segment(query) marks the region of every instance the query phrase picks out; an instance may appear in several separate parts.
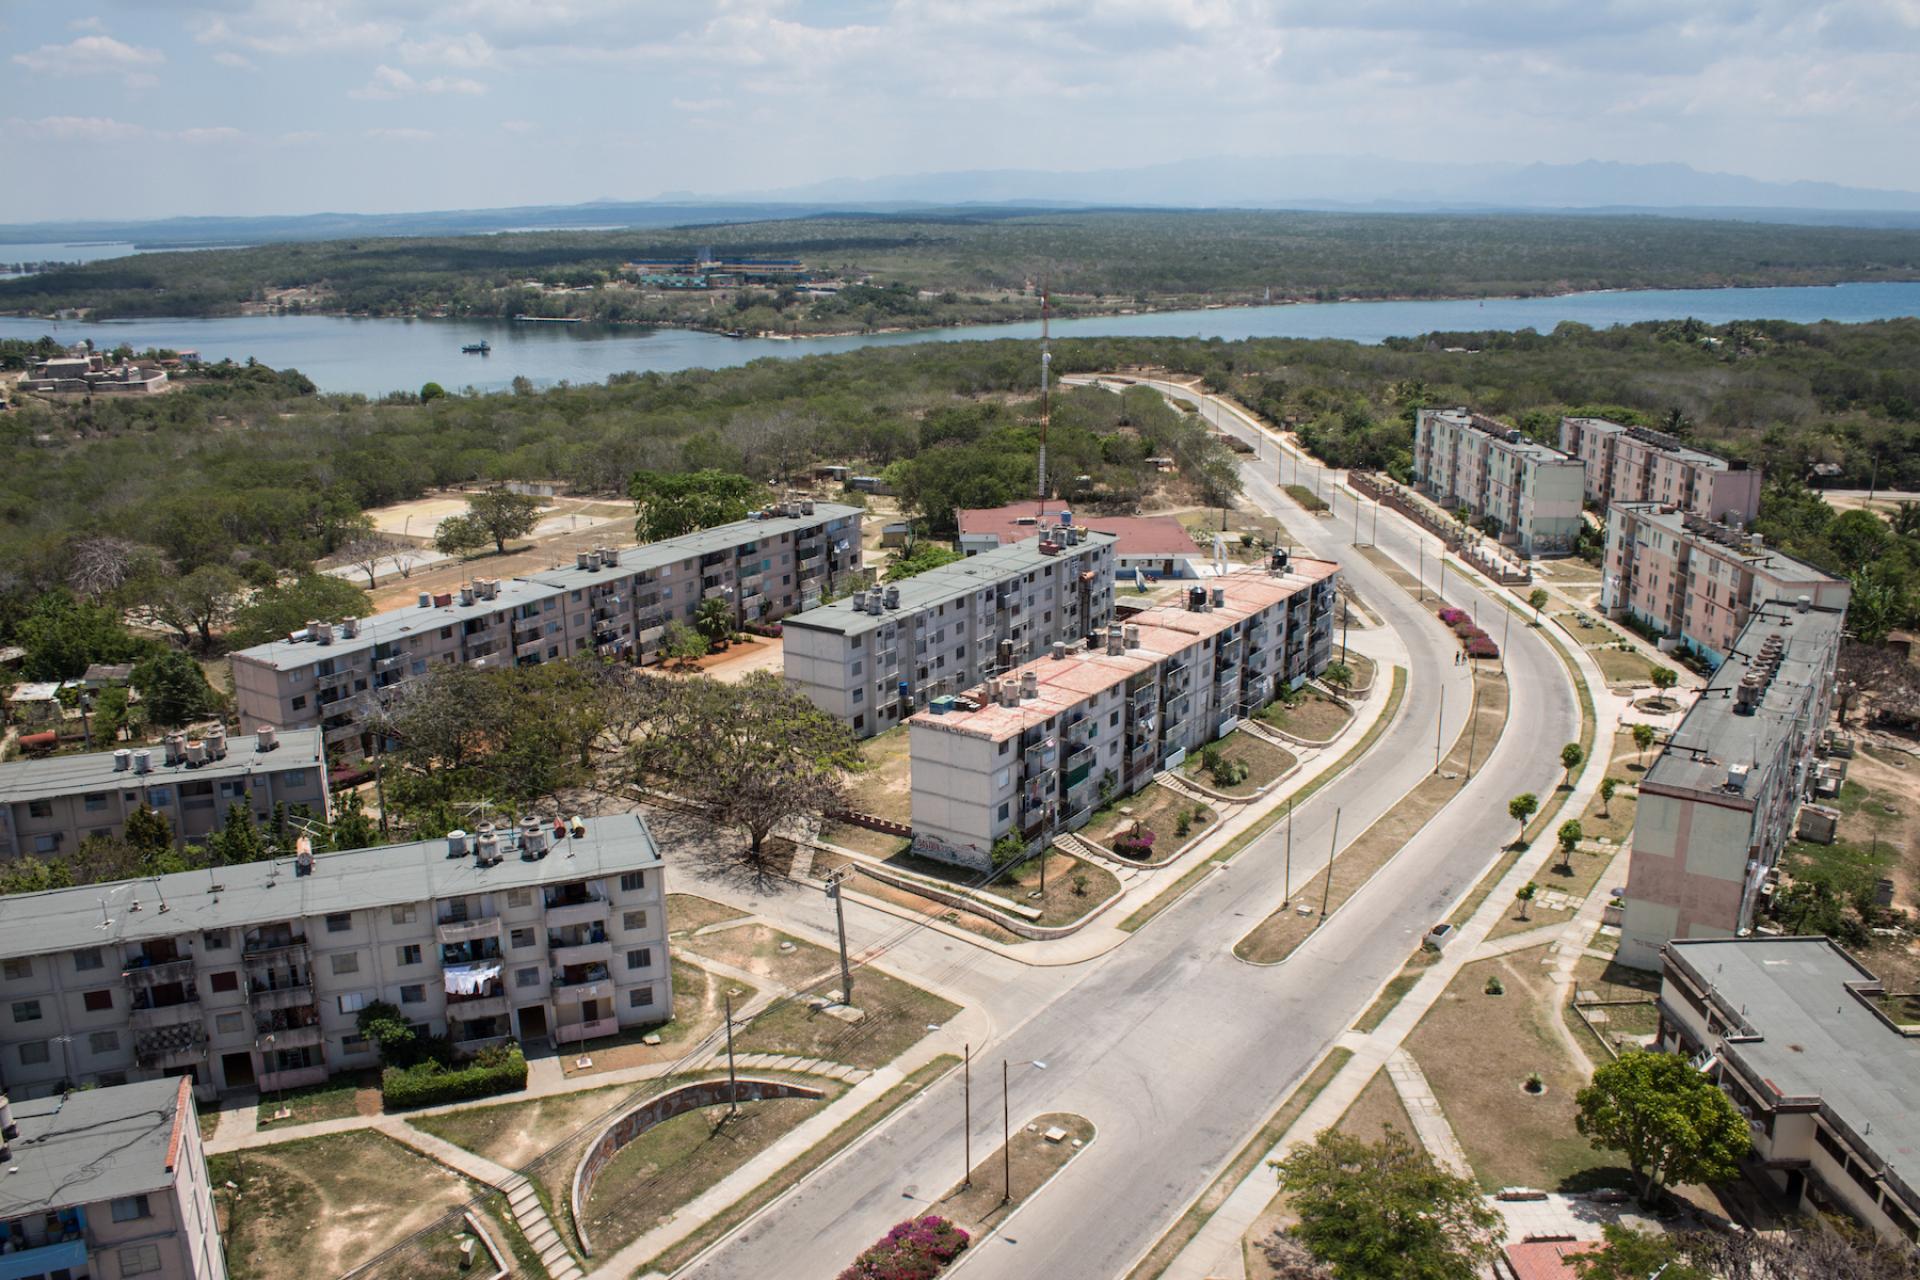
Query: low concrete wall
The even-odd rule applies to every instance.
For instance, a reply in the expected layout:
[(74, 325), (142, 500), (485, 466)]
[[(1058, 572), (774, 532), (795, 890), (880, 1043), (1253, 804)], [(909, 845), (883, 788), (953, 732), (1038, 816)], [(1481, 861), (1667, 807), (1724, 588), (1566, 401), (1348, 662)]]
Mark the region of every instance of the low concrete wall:
[(615, 1120), (590, 1145), (576, 1170), (571, 1187), (570, 1205), (575, 1231), (584, 1254), (593, 1256), (593, 1248), (584, 1224), (584, 1210), (598, 1175), (619, 1151), (653, 1126), (695, 1109), (729, 1102), (786, 1098), (820, 1099), (826, 1096), (822, 1090), (770, 1080), (739, 1079), (737, 1095), (731, 1092), (728, 1081), (720, 1080), (692, 1084), (661, 1094)]
[(1042, 926), (984, 903), (978, 898), (918, 877), (909, 877), (857, 860), (852, 864), (859, 872), (885, 884), (982, 917), (1007, 930), (1029, 940), (1047, 940), (1069, 936), (1083, 928), (1121, 899), (1125, 893), (1116, 891), (1076, 921), (1063, 926)]

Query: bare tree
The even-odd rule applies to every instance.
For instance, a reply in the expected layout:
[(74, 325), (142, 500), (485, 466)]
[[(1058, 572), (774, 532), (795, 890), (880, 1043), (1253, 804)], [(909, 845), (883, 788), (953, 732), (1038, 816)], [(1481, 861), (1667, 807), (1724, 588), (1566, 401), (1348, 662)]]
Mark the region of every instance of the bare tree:
[(424, 558), (424, 551), (414, 543), (396, 542), (393, 549), (387, 555), (388, 560), (403, 579), (409, 579), (414, 569)]
[(370, 528), (366, 531), (359, 533), (341, 545), (339, 558), (342, 564), (367, 574), (369, 591), (376, 587), (379, 565), (399, 552), (403, 544), (384, 534)]
[(1910, 1250), (1887, 1245), (1861, 1234), (1850, 1235), (1817, 1223), (1803, 1230), (1781, 1233), (1689, 1237), (1684, 1248), (1689, 1260), (1723, 1280), (1915, 1280), (1920, 1277), (1920, 1265)]
[(156, 574), (170, 571), (158, 549), (128, 540), (108, 535), (96, 535), (77, 539), (68, 546), (67, 584), (77, 595), (96, 599), (117, 590), (130, 579), (150, 572)]

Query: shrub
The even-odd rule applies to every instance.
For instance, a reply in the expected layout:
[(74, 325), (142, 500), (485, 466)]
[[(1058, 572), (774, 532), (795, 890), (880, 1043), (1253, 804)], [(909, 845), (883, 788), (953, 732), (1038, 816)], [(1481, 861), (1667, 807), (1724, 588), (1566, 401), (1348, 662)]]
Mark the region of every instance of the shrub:
[(1466, 646), (1469, 656), (1479, 659), (1491, 659), (1499, 657), (1499, 650), (1497, 644), (1489, 638), (1481, 637), (1473, 640)]
[(407, 1068), (388, 1067), (382, 1072), (381, 1088), (384, 1107), (393, 1110), (431, 1106), (483, 1097), (525, 1088), (528, 1068), (524, 1055), (517, 1043), (481, 1051), (469, 1065), (451, 1068), (429, 1059)]
[(970, 1244), (968, 1233), (945, 1218), (929, 1215), (900, 1223), (858, 1256), (852, 1265), (841, 1273), (837, 1280), (931, 1280)]
[(1466, 612), (1455, 608), (1448, 607), (1440, 610), (1438, 615), (1441, 621), (1450, 626), (1458, 622), (1468, 620), (1469, 616)]
[(1177, 838), (1184, 838), (1190, 834), (1192, 822), (1189, 814), (1183, 812), (1176, 818), (1175, 833)]
[(1137, 823), (1134, 828), (1116, 837), (1113, 842), (1114, 851), (1122, 855), (1137, 859), (1150, 858), (1156, 834), (1151, 830), (1139, 827)]

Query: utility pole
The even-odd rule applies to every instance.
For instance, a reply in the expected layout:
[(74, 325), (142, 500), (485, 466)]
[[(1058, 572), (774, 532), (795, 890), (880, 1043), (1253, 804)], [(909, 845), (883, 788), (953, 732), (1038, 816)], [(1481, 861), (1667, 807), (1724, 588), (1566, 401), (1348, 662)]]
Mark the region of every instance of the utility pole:
[(729, 1081), (729, 1109), (727, 1120), (737, 1116), (738, 1112), (737, 1076), (735, 1066), (734, 1039), (734, 1023), (731, 1002), (733, 992), (730, 987), (725, 994), (726, 1039)]
[(1322, 906), (1320, 912), (1320, 919), (1324, 920), (1328, 914), (1330, 898), (1331, 880), (1337, 848), (1338, 829), (1341, 810), (1337, 807), (1332, 830), (1332, 837), (1327, 867)]
[(842, 1004), (851, 1006), (853, 990), (847, 943), (841, 885), (849, 868), (843, 868), (827, 880), (825, 890), (828, 897), (833, 901), (835, 908), (842, 981)]
[(961, 1185), (963, 1189), (971, 1189), (971, 1099), (970, 1076), (970, 1042), (963, 1047), (963, 1098), (964, 1116), (963, 1133), (965, 1168)]
[(1283, 901), (1281, 906), (1283, 910), (1289, 905), (1291, 893), (1292, 816), (1293, 808), (1293, 797), (1289, 795), (1286, 814), (1286, 833), (1285, 878), (1283, 882)]
[(1420, 599), (1424, 603), (1424, 540), (1416, 535), (1419, 549), (1419, 573)]
[(1003, 1205), (1011, 1203), (1010, 1138), (1009, 1063), (1003, 1058)]
[(1440, 771), (1441, 757), (1441, 742), (1444, 719), (1444, 686), (1440, 690), (1439, 713), (1436, 720), (1435, 763), (1434, 771), (1437, 775)]
[(1466, 763), (1465, 777), (1466, 781), (1471, 781), (1473, 774), (1473, 758), (1477, 737), (1477, 687), (1474, 699), (1470, 701), (1469, 714), (1470, 725), (1469, 736), (1469, 753)]

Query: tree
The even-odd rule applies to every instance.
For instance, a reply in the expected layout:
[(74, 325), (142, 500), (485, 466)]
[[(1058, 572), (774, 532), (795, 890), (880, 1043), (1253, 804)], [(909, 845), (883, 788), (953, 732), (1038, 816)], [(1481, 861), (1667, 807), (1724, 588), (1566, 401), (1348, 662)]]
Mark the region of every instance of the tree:
[(420, 391), (420, 398), (423, 403), (429, 403), (433, 401), (446, 398), (447, 393), (442, 385), (436, 382), (430, 381), (423, 384)]
[(128, 581), (165, 568), (164, 556), (155, 548), (110, 535), (97, 535), (77, 538), (67, 548), (68, 561), (66, 582), (80, 598), (97, 600), (116, 591)]
[(1631, 735), (1642, 763), (1646, 752), (1654, 743), (1657, 735), (1654, 729), (1650, 724), (1638, 723), (1631, 727)]
[(290, 583), (276, 583), (258, 590), (246, 603), (234, 609), (226, 639), (235, 649), (283, 639), (313, 619), (335, 620), (350, 617), (363, 617), (373, 611), (369, 595), (352, 583), (330, 574), (308, 573)]
[(1558, 829), (1557, 837), (1562, 853), (1564, 868), (1569, 875), (1572, 871), (1572, 855), (1576, 847), (1584, 837), (1584, 830), (1578, 818), (1564, 820)]
[(376, 587), (379, 565), (390, 558), (397, 560), (406, 545), (374, 529), (368, 521), (364, 528), (356, 532), (341, 543), (338, 550), (338, 557), (343, 565), (351, 567), (367, 575), (369, 592)]
[(1875, 561), (1855, 570), (1850, 577), (1851, 594), (1846, 614), (1848, 628), (1854, 638), (1863, 644), (1876, 645), (1883, 643), (1887, 635), (1912, 613), (1912, 601), (1904, 578), (1884, 561)]
[(715, 651), (724, 648), (734, 629), (734, 617), (733, 610), (724, 598), (715, 597), (701, 602), (694, 615), (693, 628), (707, 641), (708, 651)]
[(1353, 669), (1347, 664), (1342, 662), (1332, 662), (1323, 670), (1321, 678), (1326, 684), (1343, 694), (1351, 687), (1354, 677)]
[(1565, 784), (1571, 786), (1574, 773), (1586, 759), (1585, 749), (1575, 742), (1569, 742), (1563, 746), (1560, 752), (1560, 759), (1566, 774)]
[(436, 528), (434, 538), (435, 549), (444, 555), (463, 559), (485, 547), (490, 538), (487, 530), (469, 514), (445, 517)]
[(636, 503), (636, 535), (641, 542), (653, 542), (744, 519), (764, 491), (748, 477), (727, 471), (708, 469), (676, 474), (638, 471), (630, 478), (629, 493)]
[(1529, 881), (1521, 886), (1516, 892), (1516, 898), (1521, 904), (1519, 918), (1523, 921), (1528, 919), (1528, 906), (1538, 892), (1538, 886), (1533, 882)]
[(1299, 1220), (1290, 1233), (1343, 1280), (1461, 1280), (1482, 1273), (1498, 1253), (1502, 1219), (1488, 1207), (1476, 1183), (1443, 1171), (1426, 1153), (1389, 1125), (1378, 1143), (1370, 1143), (1330, 1130), (1275, 1164), (1281, 1186)]
[(257, 826), (250, 808), (244, 803), (237, 800), (230, 804), (224, 824), (206, 839), (205, 848), (210, 864), (215, 866), (242, 865), (259, 861), (271, 856), (273, 852)]
[(1863, 509), (1853, 509), (1841, 513), (1828, 525), (1826, 540), (1834, 558), (1845, 572), (1853, 574), (1885, 556), (1893, 539), (1887, 524), (1877, 513)]
[(546, 503), (539, 498), (502, 489), (492, 489), (469, 496), (467, 516), (495, 545), (497, 551), (504, 554), (507, 540), (527, 536), (538, 524)]
[(153, 857), (173, 850), (175, 843), (173, 830), (166, 817), (154, 809), (143, 805), (128, 814), (123, 830), (123, 840), (144, 856)]
[(184, 575), (152, 578), (132, 588), (130, 594), (137, 594), (150, 617), (177, 632), (183, 645), (211, 648), (212, 630), (229, 618), (244, 585), (236, 572), (219, 565), (204, 565)]
[(1640, 1232), (1617, 1223), (1608, 1223), (1603, 1229), (1605, 1244), (1600, 1248), (1571, 1256), (1569, 1260), (1582, 1280), (1645, 1280), (1658, 1274), (1661, 1280), (1711, 1280), (1709, 1274), (1685, 1262), (1682, 1243), (1674, 1236)]
[(1539, 798), (1533, 793), (1523, 793), (1511, 799), (1508, 808), (1509, 815), (1519, 823), (1520, 831), (1517, 843), (1524, 844), (1526, 825), (1531, 816), (1539, 810)]
[(1299, 1242), (1282, 1230), (1275, 1230), (1258, 1245), (1267, 1264), (1269, 1275), (1275, 1280), (1336, 1280), (1335, 1273), (1318, 1260)]
[(1899, 501), (1889, 519), (1895, 534), (1902, 538), (1920, 538), (1920, 503), (1909, 500)]
[(389, 1002), (376, 1000), (367, 1004), (359, 1011), (356, 1022), (358, 1032), (374, 1045), (384, 1065), (404, 1068), (418, 1062), (422, 1055), (418, 1037), (400, 1009)]
[(1534, 622), (1536, 626), (1540, 624), (1540, 611), (1546, 606), (1550, 599), (1549, 593), (1542, 587), (1536, 587), (1529, 593), (1528, 602), (1534, 611), (1535, 617)]
[(1671, 435), (1682, 438), (1689, 436), (1693, 429), (1693, 422), (1680, 406), (1670, 406), (1660, 418), (1661, 430)]
[(121, 686), (109, 686), (98, 693), (93, 702), (92, 713), (92, 731), (99, 742), (110, 745), (117, 741), (122, 731), (128, 727), (131, 719), (131, 707), (128, 689)]
[(1602, 778), (1599, 787), (1599, 793), (1602, 803), (1602, 817), (1610, 817), (1610, 804), (1618, 786), (1618, 780), (1610, 775)]
[(1658, 692), (1664, 693), (1674, 688), (1678, 681), (1678, 674), (1674, 669), (1663, 666), (1655, 666), (1650, 671), (1650, 681)]
[(1640, 1200), (1651, 1206), (1668, 1183), (1719, 1182), (1734, 1178), (1751, 1145), (1746, 1123), (1715, 1084), (1680, 1055), (1633, 1050), (1595, 1070), (1592, 1083), (1576, 1095), (1576, 1128), (1597, 1150), (1621, 1152), (1641, 1182)]
[(659, 650), (665, 660), (685, 664), (693, 663), (710, 652), (709, 642), (699, 631), (679, 619), (667, 624), (663, 633)]
[(158, 647), (156, 642), (138, 640), (124, 629), (112, 609), (78, 601), (62, 587), (43, 593), (15, 629), (16, 642), (28, 651), (21, 670), (27, 678), (42, 681), (78, 679), (92, 663), (129, 663)]
[(167, 650), (144, 660), (134, 667), (130, 679), (131, 686), (139, 692), (148, 721), (156, 725), (179, 726), (214, 713), (220, 707), (220, 698), (210, 686), (199, 664), (183, 651)]
[(911, 551), (896, 555), (890, 563), (885, 574), (886, 581), (893, 582), (901, 581), (941, 566), (957, 562), (965, 558), (959, 551), (931, 541), (921, 541)]

